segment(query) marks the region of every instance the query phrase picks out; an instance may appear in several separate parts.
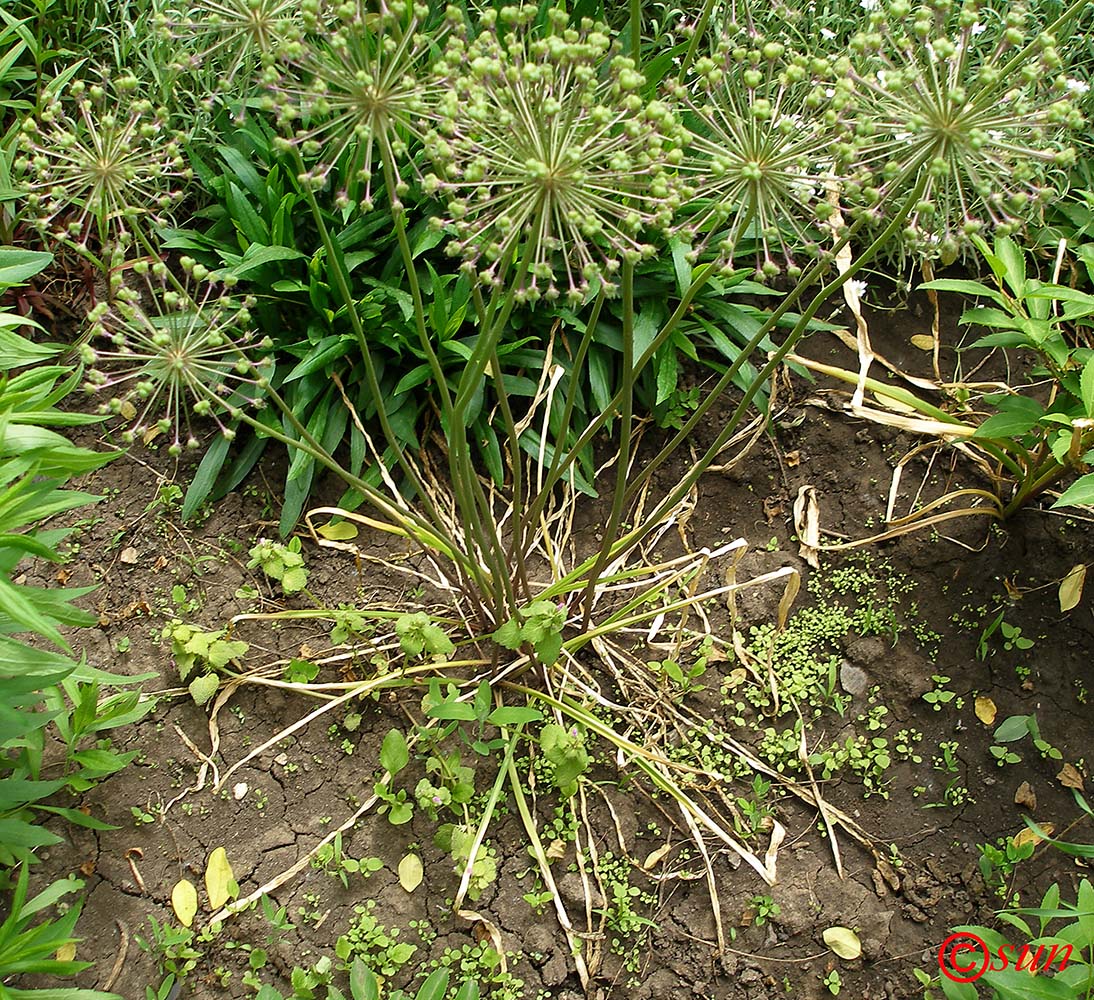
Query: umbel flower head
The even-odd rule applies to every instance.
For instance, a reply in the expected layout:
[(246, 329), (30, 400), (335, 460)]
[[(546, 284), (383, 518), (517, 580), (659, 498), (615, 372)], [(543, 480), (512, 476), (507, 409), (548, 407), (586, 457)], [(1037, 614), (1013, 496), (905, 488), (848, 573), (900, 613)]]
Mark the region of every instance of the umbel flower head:
[(731, 262), (743, 243), (758, 250), (757, 278), (772, 278), (785, 267), (792, 277), (800, 271), (794, 248), (809, 250), (815, 242), (816, 224), (826, 218), (831, 210), (825, 194), (833, 179), (834, 143), (839, 138), (840, 116), (847, 103), (845, 89), (830, 82), (831, 68), (826, 61), (789, 52), (783, 44), (755, 38), (723, 41), (713, 56), (696, 60), (693, 81), (669, 83), (670, 90), (685, 109), (694, 136), (682, 170), (692, 180), (692, 197), (698, 209), (683, 225), (684, 236), (695, 245), (720, 234), (719, 249)]
[(256, 67), (272, 60), (279, 46), (299, 19), (300, 0), (192, 0), (165, 10), (156, 16), (158, 29), (170, 40), (183, 43), (184, 48), (194, 52), (193, 60), (202, 64), (216, 64), (222, 81), (232, 85), (232, 91), (237, 97), (243, 80)]
[(1068, 131), (1083, 123), (1069, 96), (1070, 91), (1052, 35), (1028, 33), (1023, 7), (1011, 4), (1002, 19), (972, 0), (959, 4), (944, 0), (913, 8), (906, 0), (895, 0), (870, 17), (869, 27), (852, 40), (853, 57), (841, 64), (861, 103), (861, 120), (852, 155), (863, 170), (859, 183), (849, 189), (860, 208), (882, 219), (886, 201), (924, 181), (923, 194), (903, 233), (908, 248), (953, 260), (970, 236), (988, 227), (1008, 232), (1030, 218), (1038, 206), (1053, 195), (1075, 153), (1066, 144)]
[(161, 223), (167, 212), (183, 198), (181, 183), (193, 176), (185, 164), (177, 134), (169, 126), (167, 110), (137, 96), (139, 81), (129, 74), (112, 80), (105, 75), (99, 83), (71, 82), (63, 96), (51, 98), (37, 116), (26, 118), (20, 137), (21, 154), (16, 165), (28, 185), (27, 203), (43, 228), (52, 228), (56, 238), (83, 242), (92, 234), (102, 243), (125, 240), (134, 227), (146, 221)]
[(82, 349), (82, 360), (88, 370), (84, 388), (95, 395), (108, 396), (99, 411), (120, 416), (129, 424), (123, 439), (151, 445), (166, 439), (170, 454), (199, 445), (191, 430), (191, 415), (212, 418), (225, 436), (232, 434), (221, 419), (260, 399), (263, 372), (249, 356), (272, 346), (268, 340), (255, 344), (248, 335), (250, 301), (233, 299), (207, 280), (206, 269), (189, 258), (181, 258), (185, 281), (174, 280), (164, 262), (137, 261), (131, 269), (140, 279), (138, 289), (115, 281), (113, 304), (101, 303), (89, 313), (90, 337)]
[(383, 179), (393, 209), (401, 212), (401, 200), (409, 187), (404, 175), (411, 169), (409, 150), (411, 142), (422, 137), (440, 86), (429, 74), (430, 46), (436, 43), (421, 29), (429, 8), (401, 0), (382, 0), (375, 6), (363, 0), (335, 4), (332, 11), (324, 10), (318, 0), (302, 0), (303, 30), (282, 47), (282, 57), (288, 71), (270, 83), (270, 100), (282, 124), (307, 157), (316, 162), (304, 180), (321, 187), (335, 166), (345, 183), (341, 202), (357, 201), (366, 212), (373, 208), (375, 180)]
[(434, 223), (456, 232), (448, 248), (485, 282), (511, 281), (519, 298), (556, 297), (561, 289), (581, 301), (594, 278), (613, 291), (613, 276), (626, 256), (636, 260), (654, 252), (643, 232), (668, 227), (679, 200), (669, 169), (680, 160), (686, 136), (666, 104), (645, 99), (640, 91), (645, 81), (629, 59), (615, 53), (607, 28), (585, 19), (578, 29), (566, 27), (566, 14), (550, 10), (547, 37), (533, 37), (534, 6), (483, 13), (481, 33), (471, 42), (454, 32), (439, 70), (453, 79), (439, 107), (439, 123), (426, 145), (437, 171), (426, 179), (426, 190), (442, 196), (448, 213)]

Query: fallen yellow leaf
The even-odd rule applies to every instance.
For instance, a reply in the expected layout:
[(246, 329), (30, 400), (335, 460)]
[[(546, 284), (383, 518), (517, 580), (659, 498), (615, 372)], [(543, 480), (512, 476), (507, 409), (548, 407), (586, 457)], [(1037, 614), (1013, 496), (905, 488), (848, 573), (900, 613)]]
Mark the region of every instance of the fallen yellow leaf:
[(173, 910), (180, 923), (187, 928), (191, 927), (198, 908), (198, 899), (196, 887), (189, 880), (181, 879), (174, 887), (171, 894), (171, 902)]
[(235, 878), (224, 847), (217, 847), (210, 855), (205, 874), (205, 885), (209, 901), (210, 908), (215, 911), (220, 909), (230, 897)]
[[(1032, 829), (1027, 827), (1014, 836), (1011, 842), (1013, 846), (1017, 848), (1029, 844), (1037, 845), (1043, 842), (1043, 837)], [(1048, 823), (1043, 823), (1038, 825), (1043, 836), (1051, 836), (1055, 830), (1054, 824)]]
[(990, 726), (994, 723), (997, 712), (997, 708), (994, 702), (989, 698), (985, 696), (978, 696), (975, 700), (974, 708), (976, 717), (986, 726)]
[(1086, 571), (1086, 564), (1077, 564), (1069, 572), (1061, 583), (1058, 594), (1061, 613), (1069, 611), (1076, 607), (1081, 598), (1085, 581)]

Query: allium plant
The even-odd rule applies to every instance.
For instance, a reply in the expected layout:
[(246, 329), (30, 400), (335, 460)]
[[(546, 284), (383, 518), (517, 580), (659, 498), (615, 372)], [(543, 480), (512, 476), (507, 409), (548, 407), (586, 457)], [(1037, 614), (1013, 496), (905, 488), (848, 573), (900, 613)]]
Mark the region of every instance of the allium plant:
[(170, 127), (168, 111), (138, 96), (140, 84), (136, 77), (128, 75), (91, 84), (74, 80), (63, 94), (50, 99), (36, 116), (27, 116), (20, 137), (21, 155), (16, 165), (28, 189), (26, 202), (42, 226), (57, 239), (85, 247), (90, 236), (103, 245), (127, 241), (149, 223), (160, 224), (183, 197), (182, 183), (193, 176), (183, 157), (178, 133)]
[(86, 391), (105, 398), (99, 410), (120, 416), (128, 426), (122, 437), (149, 445), (167, 441), (169, 454), (179, 454), (183, 447), (199, 446), (191, 428), (191, 415), (212, 418), (226, 437), (234, 434), (221, 419), (258, 400), (262, 372), (253, 358), (271, 344), (255, 342), (248, 331), (250, 301), (233, 297), (207, 279), (206, 269), (183, 257), (184, 281), (173, 276), (164, 262), (137, 261), (130, 269), (139, 279), (132, 287), (116, 280), (112, 302), (99, 304), (89, 313), (90, 337), (82, 348), (81, 360), (87, 366)]
[(841, 113), (848, 101), (846, 87), (834, 83), (830, 62), (790, 52), (782, 43), (747, 37), (723, 40), (713, 57), (702, 57), (695, 62), (691, 79), (669, 83), (673, 94), (689, 113), (689, 122), (695, 134), (683, 169), (694, 181), (691, 196), (697, 208), (683, 229), (692, 245), (705, 243), (715, 233), (720, 233), (720, 251), (732, 258), (742, 244), (758, 244), (758, 279), (774, 278), (784, 267), (792, 279), (802, 272), (797, 257), (815, 250), (819, 224), (833, 212), (827, 196), (835, 181), (833, 140)]
[[(566, 27), (567, 15), (559, 9), (547, 12), (553, 26), (546, 38), (533, 38), (534, 6), (483, 13), (481, 31), (470, 43), (461, 33), (452, 36), (439, 71), (453, 77), (438, 110), (439, 123), (427, 146), (438, 172), (426, 178), (426, 191), (439, 194), (446, 202), (447, 218), (433, 220), (456, 234), (448, 253), (463, 257), (484, 283), (513, 287), (519, 300), (554, 299), (564, 290), (575, 303), (584, 302), (595, 279), (613, 292), (622, 260), (650, 257), (656, 250), (644, 234), (667, 228), (681, 197), (668, 170), (680, 161), (687, 137), (668, 105), (640, 95), (645, 81), (632, 59), (616, 54), (607, 28), (584, 19), (579, 30)], [(515, 274), (509, 270), (515, 254), (519, 265)]]
[(238, 89), (243, 80), (250, 77), (254, 68), (272, 61), (281, 43), (288, 37), (299, 18), (300, 0), (194, 0), (160, 12), (156, 18), (157, 27), (165, 36), (193, 53), (188, 60), (200, 64), (216, 64), (221, 81), (232, 87), (232, 97), (239, 97)]
[(367, 212), (373, 208), (376, 179), (383, 179), (392, 206), (398, 209), (408, 189), (409, 143), (424, 136), (432, 106), (442, 88), (428, 73), (430, 51), (435, 39), (422, 30), (429, 13), (426, 5), (382, 0), (375, 11), (365, 0), (336, 4), (330, 11), (318, 0), (302, 0), (303, 29), (281, 47), (286, 71), (270, 83), (270, 100), (280, 120), (307, 159), (318, 158), (305, 177), (320, 188), (336, 165), (347, 186), (338, 198), (345, 207), (354, 200)]
[(918, 175), (926, 178), (923, 197), (910, 214), (903, 232), (903, 245), (912, 252), (953, 260), (975, 233), (1013, 231), (1067, 180), (1063, 169), (1074, 162), (1075, 153), (1067, 144), (1068, 132), (1081, 125), (1050, 29), (1034, 35), (1023, 7), (1011, 4), (1002, 21), (985, 15), (979, 2), (944, 0), (914, 7), (905, 0), (895, 0), (870, 16), (869, 26), (851, 41), (852, 56), (841, 63), (856, 92), (860, 125), (851, 156), (862, 171), (858, 184), (849, 189), (862, 211), (885, 217), (889, 191), (905, 189)]

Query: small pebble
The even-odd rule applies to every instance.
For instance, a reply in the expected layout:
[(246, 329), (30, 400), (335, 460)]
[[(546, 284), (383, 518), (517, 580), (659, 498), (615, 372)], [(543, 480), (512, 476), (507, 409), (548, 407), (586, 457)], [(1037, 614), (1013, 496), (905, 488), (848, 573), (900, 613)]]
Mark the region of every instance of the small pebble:
[(248, 790), (248, 786), (246, 782), (239, 782), (233, 786), (233, 795), (235, 800), (238, 801), (242, 800), (247, 794)]

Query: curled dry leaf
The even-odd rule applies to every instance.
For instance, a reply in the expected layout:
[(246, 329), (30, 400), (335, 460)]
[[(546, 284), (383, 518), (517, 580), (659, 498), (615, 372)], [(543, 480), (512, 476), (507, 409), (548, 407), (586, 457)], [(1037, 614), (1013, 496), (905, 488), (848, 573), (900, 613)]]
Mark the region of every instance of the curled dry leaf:
[(848, 960), (858, 959), (862, 953), (861, 939), (851, 929), (841, 926), (833, 926), (825, 930), (822, 935), (825, 944), (839, 957)]
[(975, 700), (974, 708), (976, 716), (984, 725), (989, 726), (993, 725), (997, 714), (997, 708), (994, 702), (989, 698), (985, 696), (978, 696)]
[(793, 514), (795, 531), (799, 539), (799, 554), (813, 569), (819, 569), (818, 549), (820, 544), (819, 531), (819, 508), (815, 488), (807, 485), (800, 488), (793, 506)]
[(1071, 763), (1065, 763), (1056, 777), (1060, 782), (1063, 787), (1075, 789), (1081, 791), (1085, 790), (1083, 779), (1079, 771)]
[(1025, 808), (1032, 812), (1036, 811), (1037, 801), (1036, 794), (1029, 781), (1023, 781), (1019, 786), (1015, 793), (1014, 800), (1015, 805)]
[(647, 856), (642, 865), (643, 870), (649, 871), (661, 862), (670, 849), (670, 845), (666, 843), (656, 850), (652, 852)]

